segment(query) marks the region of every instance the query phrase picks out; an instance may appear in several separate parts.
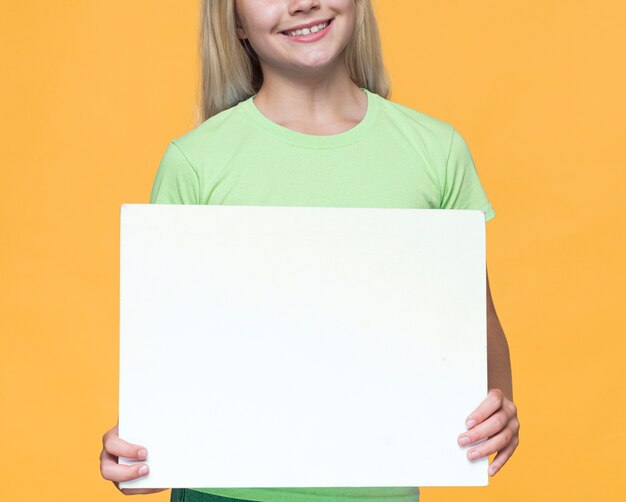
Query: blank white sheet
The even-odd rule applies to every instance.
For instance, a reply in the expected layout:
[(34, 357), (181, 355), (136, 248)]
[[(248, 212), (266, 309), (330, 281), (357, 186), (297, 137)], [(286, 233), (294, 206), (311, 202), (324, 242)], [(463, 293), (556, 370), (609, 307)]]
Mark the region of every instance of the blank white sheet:
[[(468, 415), (487, 395), (486, 281), (484, 213), (476, 210), (141, 204), (122, 204), (120, 243), (120, 359), (119, 436), (127, 441), (148, 448), (149, 476), (119, 484), (120, 488), (382, 486), (487, 486), (488, 458), (470, 462), (456, 440)], [(121, 465), (137, 462), (120, 457)]]

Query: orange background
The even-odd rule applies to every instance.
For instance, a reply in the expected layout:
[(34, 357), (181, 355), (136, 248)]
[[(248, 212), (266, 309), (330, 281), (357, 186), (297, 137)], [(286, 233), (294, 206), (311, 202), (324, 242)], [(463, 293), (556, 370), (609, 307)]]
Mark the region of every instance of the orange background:
[[(390, 99), (452, 123), (469, 142), (482, 182), (498, 215), (488, 225), (488, 265), (495, 304), (509, 341), (512, 358), (514, 394), (521, 423), (519, 448), (487, 488), (422, 488), (423, 501), (620, 500), (623, 496), (624, 407), (625, 301), (626, 123), (624, 58), (626, 5), (623, 1), (437, 1), (376, 1), (385, 55), (394, 90)], [(102, 434), (116, 423), (118, 402), (119, 212), (121, 203), (147, 203), (156, 168), (169, 140), (191, 129), (197, 72), (196, 55), (197, 1), (39, 1), (4, 2), (0, 28), (2, 137), (1, 183), (1, 431), (0, 481), (3, 501), (120, 501), (124, 496), (100, 476), (98, 459)], [(169, 491), (149, 496), (153, 501), (169, 501)]]

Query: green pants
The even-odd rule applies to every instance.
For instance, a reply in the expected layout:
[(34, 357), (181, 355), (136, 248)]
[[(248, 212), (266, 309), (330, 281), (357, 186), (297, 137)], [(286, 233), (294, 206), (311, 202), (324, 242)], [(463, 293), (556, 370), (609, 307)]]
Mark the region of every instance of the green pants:
[(210, 494), (184, 488), (173, 488), (171, 491), (171, 495), (170, 502), (253, 502), (251, 501), (246, 501), (242, 499), (237, 499)]

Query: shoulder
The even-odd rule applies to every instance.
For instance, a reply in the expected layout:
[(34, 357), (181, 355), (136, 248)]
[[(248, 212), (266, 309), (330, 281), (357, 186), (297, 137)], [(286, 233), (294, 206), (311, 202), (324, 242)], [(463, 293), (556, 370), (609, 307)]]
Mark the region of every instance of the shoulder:
[(407, 144), (425, 160), (431, 165), (437, 168), (444, 166), (448, 158), (454, 135), (458, 134), (452, 124), (444, 120), (411, 107), (385, 98), (380, 97), (380, 114), (379, 118), (381, 127), (391, 131), (398, 139)]
[(381, 98), (381, 117), (380, 115), (381, 125), (390, 127), (416, 150), (437, 164), (445, 163), (455, 131), (453, 125), (444, 120), (411, 107), (385, 98)]
[(411, 107), (385, 98), (380, 98), (381, 102), (381, 111), (384, 118), (393, 122), (425, 138), (436, 141), (450, 141), (451, 139), (454, 127), (448, 122)]
[(218, 164), (214, 161), (227, 154), (222, 146), (231, 137), (239, 137), (237, 125), (233, 123), (233, 114), (237, 112), (237, 105), (218, 113), (191, 130), (170, 140), (161, 159), (155, 178), (150, 198), (150, 203), (200, 204), (202, 192), (202, 186), (207, 174), (207, 166), (214, 166)]
[(200, 168), (209, 161), (215, 161), (217, 156), (232, 149), (227, 148), (230, 144), (235, 148), (242, 139), (242, 123), (240, 115), (241, 111), (237, 104), (218, 113), (187, 132), (170, 140), (185, 156), (194, 167)]

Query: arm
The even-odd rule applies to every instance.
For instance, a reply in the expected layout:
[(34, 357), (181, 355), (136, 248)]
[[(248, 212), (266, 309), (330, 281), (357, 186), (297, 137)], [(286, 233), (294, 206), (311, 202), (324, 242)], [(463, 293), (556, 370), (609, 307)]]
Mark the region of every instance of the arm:
[(502, 327), (496, 313), (492, 297), (487, 272), (486, 276), (487, 290), (487, 322), (488, 356), (488, 389), (498, 388), (502, 390), (508, 399), (513, 400), (512, 385), (512, 375), (508, 343)]
[[(466, 426), (468, 430), (460, 435), (457, 439), (460, 446), (470, 446), (467, 454), (468, 460), (477, 460), (497, 452), (488, 470), (489, 475), (493, 476), (508, 460), (516, 449), (519, 443), (519, 431), (520, 425), (517, 416), (517, 408), (512, 399), (512, 384), (511, 369), (508, 344), (494, 307), (487, 274), (487, 322), (488, 364), (488, 395), (472, 413), (467, 418)], [(475, 443), (487, 439), (483, 443), (471, 448)]]

